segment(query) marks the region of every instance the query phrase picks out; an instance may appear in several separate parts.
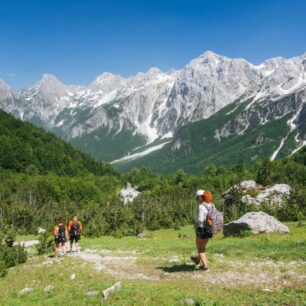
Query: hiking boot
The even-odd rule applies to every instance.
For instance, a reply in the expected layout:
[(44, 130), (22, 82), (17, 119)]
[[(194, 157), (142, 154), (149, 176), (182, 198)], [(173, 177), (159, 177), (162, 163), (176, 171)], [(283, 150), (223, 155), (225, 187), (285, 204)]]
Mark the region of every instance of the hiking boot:
[(198, 265), (200, 262), (199, 258), (194, 256), (191, 256), (190, 258), (192, 262), (196, 265)]
[(200, 265), (199, 270), (204, 271), (209, 271), (208, 267), (202, 266), (201, 267)]

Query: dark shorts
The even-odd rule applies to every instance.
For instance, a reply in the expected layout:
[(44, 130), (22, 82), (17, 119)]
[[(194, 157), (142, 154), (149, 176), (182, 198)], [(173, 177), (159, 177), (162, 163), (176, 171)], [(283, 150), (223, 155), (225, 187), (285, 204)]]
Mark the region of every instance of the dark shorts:
[(66, 242), (66, 239), (59, 239), (55, 238), (55, 243), (58, 244), (62, 244)]
[(211, 238), (213, 237), (213, 233), (208, 230), (208, 229), (200, 227), (199, 226), (196, 230), (196, 237), (199, 239), (206, 239)]
[(70, 236), (70, 239), (69, 239), (72, 244), (75, 240), (76, 243), (79, 243), (77, 242), (81, 239), (80, 235), (74, 235)]

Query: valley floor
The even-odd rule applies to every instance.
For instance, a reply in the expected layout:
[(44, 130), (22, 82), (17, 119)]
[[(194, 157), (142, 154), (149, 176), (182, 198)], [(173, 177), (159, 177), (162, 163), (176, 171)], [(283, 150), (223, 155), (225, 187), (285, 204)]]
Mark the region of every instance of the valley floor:
[[(104, 237), (94, 239), (86, 238), (81, 241), (82, 249), (80, 253), (72, 253), (57, 259), (46, 256), (31, 256), (26, 263), (11, 269), (6, 277), (0, 280), (0, 305), (54, 305), (58, 304), (75, 305), (182, 305), (186, 299), (191, 299), (198, 305), (306, 305), (306, 227), (297, 227), (297, 224), (289, 224), (291, 232), (289, 235), (275, 234), (266, 234), (241, 238), (223, 238), (221, 234), (213, 238), (208, 244), (207, 251), (210, 262), (210, 272), (197, 271), (190, 260), (190, 256), (195, 255), (194, 236), (191, 226), (177, 230), (163, 230), (146, 233), (148, 238), (127, 237), (120, 239)], [(101, 291), (120, 281), (123, 288), (104, 300), (101, 293), (91, 297), (86, 294), (90, 291)], [(33, 287), (33, 292), (20, 296), (17, 292), (26, 287)], [(52, 291), (45, 293), (43, 289), (50, 285), (55, 286)], [(75, 280), (70, 279), (72, 274), (75, 274)]]

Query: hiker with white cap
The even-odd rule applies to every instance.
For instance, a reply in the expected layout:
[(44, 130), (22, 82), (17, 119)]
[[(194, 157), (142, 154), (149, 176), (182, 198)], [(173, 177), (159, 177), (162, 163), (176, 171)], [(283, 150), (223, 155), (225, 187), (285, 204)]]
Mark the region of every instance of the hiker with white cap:
[(196, 228), (196, 244), (198, 252), (198, 257), (192, 257), (191, 259), (197, 264), (201, 263), (200, 270), (208, 271), (208, 261), (205, 252), (205, 247), (209, 240), (213, 235), (212, 231), (209, 230), (211, 224), (207, 224), (211, 221), (207, 219), (210, 207), (212, 206), (211, 199), (212, 197), (210, 192), (201, 189), (196, 192), (196, 198), (199, 204), (197, 217), (196, 218), (197, 227)]

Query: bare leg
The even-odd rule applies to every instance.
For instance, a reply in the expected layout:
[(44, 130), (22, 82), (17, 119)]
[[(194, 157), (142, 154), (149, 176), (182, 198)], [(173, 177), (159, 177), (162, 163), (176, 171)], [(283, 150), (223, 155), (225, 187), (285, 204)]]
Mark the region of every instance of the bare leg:
[(70, 253), (72, 253), (73, 244), (73, 240), (70, 240)]
[(209, 267), (208, 266), (208, 261), (206, 256), (205, 249), (207, 243), (209, 239), (201, 239), (197, 238), (196, 241), (199, 257), (200, 261), (205, 268)]
[(75, 247), (77, 253), (78, 251), (79, 246), (78, 242), (75, 242)]
[(66, 249), (65, 242), (62, 242), (62, 250), (64, 255), (66, 255)]
[(58, 257), (59, 253), (58, 255), (59, 251), (59, 243), (55, 243), (55, 257)]

